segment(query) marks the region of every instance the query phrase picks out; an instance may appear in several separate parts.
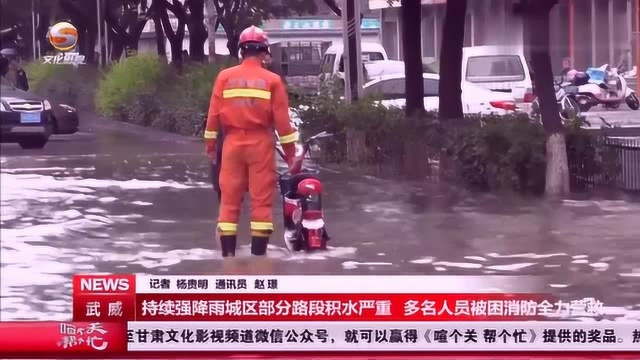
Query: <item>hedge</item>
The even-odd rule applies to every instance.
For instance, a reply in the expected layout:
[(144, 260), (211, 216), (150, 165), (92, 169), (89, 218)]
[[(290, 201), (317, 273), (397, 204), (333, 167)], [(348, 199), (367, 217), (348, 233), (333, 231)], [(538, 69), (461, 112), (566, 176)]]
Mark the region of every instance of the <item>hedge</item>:
[(34, 61), (25, 65), (25, 70), (29, 79), (30, 91), (47, 98), (52, 101), (73, 106), (80, 110), (91, 111), (94, 109), (94, 100), (98, 82), (101, 76), (101, 72), (93, 66), (75, 66), (45, 64), (39, 61)]
[[(491, 116), (470, 116), (453, 122), (439, 123), (437, 113), (432, 112), (418, 118), (407, 118), (401, 109), (387, 109), (372, 98), (364, 99), (354, 104), (345, 104), (335, 86), (323, 86), (317, 96), (303, 96), (291, 91), (291, 105), (296, 108), (303, 123), (302, 136), (307, 137), (321, 131), (335, 133), (334, 137), (325, 141), (322, 147), (325, 160), (335, 164), (339, 163), (369, 171), (414, 179), (426, 179), (432, 176), (458, 182), (469, 188), (484, 191), (507, 189), (523, 193), (540, 194), (544, 191), (545, 171), (545, 136), (542, 126), (525, 115)], [(139, 55), (124, 60), (102, 73), (89, 67), (63, 68), (33, 64), (28, 69), (33, 88), (47, 97), (54, 96), (73, 106), (93, 102), (87, 99), (95, 93), (96, 108), (100, 113), (113, 119), (192, 136), (202, 136), (213, 83), (218, 72), (233, 63), (203, 64), (186, 64), (182, 72), (178, 73), (156, 56)], [(575, 119), (566, 126), (568, 154), (572, 168), (590, 175), (601, 174), (615, 168), (615, 164), (605, 167), (600, 159), (609, 158), (596, 135), (581, 129), (582, 119)]]

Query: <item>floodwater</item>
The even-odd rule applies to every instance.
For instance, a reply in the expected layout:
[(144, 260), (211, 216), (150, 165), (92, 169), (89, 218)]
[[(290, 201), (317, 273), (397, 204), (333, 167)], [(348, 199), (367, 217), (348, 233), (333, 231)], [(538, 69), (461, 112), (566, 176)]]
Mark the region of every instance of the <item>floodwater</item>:
[[(23, 150), (14, 145), (2, 144), (1, 171), (1, 276), (0, 299), (2, 320), (66, 320), (70, 318), (71, 276), (76, 273), (209, 274), (221, 273), (222, 261), (214, 235), (217, 201), (209, 181), (209, 169), (199, 141), (85, 116), (81, 133), (53, 138), (44, 150)], [(506, 195), (476, 195), (444, 185), (401, 183), (326, 169), (321, 174), (326, 187), (325, 210), (332, 248), (321, 254), (289, 255), (280, 241), (281, 232), (277, 229), (268, 252), (278, 274), (445, 275), (538, 275), (545, 279), (544, 289), (570, 301), (592, 296), (606, 304), (604, 320), (640, 320), (640, 200), (635, 198), (572, 200), (551, 204), (538, 200)], [(240, 256), (249, 256), (245, 229)], [(276, 206), (276, 223), (281, 214)]]

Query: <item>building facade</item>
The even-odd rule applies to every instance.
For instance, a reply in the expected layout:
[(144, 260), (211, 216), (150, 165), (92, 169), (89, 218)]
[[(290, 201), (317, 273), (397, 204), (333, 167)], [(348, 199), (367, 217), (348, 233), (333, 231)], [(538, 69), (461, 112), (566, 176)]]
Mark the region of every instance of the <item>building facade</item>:
[[(634, 14), (638, 11), (633, 0), (560, 0), (551, 12), (551, 56), (555, 72), (561, 71), (563, 59), (571, 59), (575, 68), (582, 69), (607, 63), (619, 65), (623, 61), (632, 67), (636, 61), (633, 50), (635, 18)], [(464, 46), (498, 45), (510, 45), (522, 47), (526, 52), (525, 31), (521, 17), (513, 13), (513, 6), (520, 0), (469, 0)], [(447, 0), (422, 0), (422, 42), (420, 50), (424, 58), (438, 60), (442, 36), (441, 32)], [(381, 41), (389, 53), (396, 59), (402, 59), (401, 26), (399, 0), (390, 7), (387, 0), (369, 0), (369, 8), (380, 10), (381, 29)]]
[[(330, 41), (334, 44), (341, 44), (343, 40), (342, 22), (340, 18), (336, 16), (323, 0), (315, 0), (318, 11), (314, 15), (283, 19), (272, 19), (265, 22), (262, 27), (268, 32), (270, 42), (274, 43), (281, 42), (314, 41)], [(362, 22), (361, 26), (362, 42), (380, 42), (380, 10), (368, 10), (368, 0), (361, 0), (365, 18)], [(139, 44), (139, 52), (156, 52), (155, 27), (153, 21), (149, 21), (143, 31)], [(216, 53), (222, 55), (228, 55), (227, 42), (224, 30), (220, 27), (214, 37), (216, 44)], [(189, 49), (188, 29), (185, 35), (183, 49)], [(176, 29), (177, 19), (171, 18), (172, 26)], [(209, 53), (208, 38), (205, 47), (205, 53)], [(167, 41), (167, 52), (171, 51)], [(167, 54), (169, 60), (171, 54)]]

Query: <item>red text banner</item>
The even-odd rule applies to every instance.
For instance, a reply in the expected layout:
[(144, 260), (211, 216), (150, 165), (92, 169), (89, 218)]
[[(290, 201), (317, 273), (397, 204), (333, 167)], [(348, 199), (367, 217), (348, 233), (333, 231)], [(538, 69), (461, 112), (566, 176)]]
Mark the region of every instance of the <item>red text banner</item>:
[(0, 354), (4, 357), (22, 357), (26, 355), (32, 357), (50, 357), (95, 356), (104, 358), (114, 354), (123, 354), (127, 348), (127, 323), (98, 323), (76, 322), (61, 323), (55, 322), (0, 322)]
[(111, 322), (123, 322), (129, 320), (133, 320), (135, 315), (135, 305), (136, 277), (133, 275), (75, 275), (73, 278), (73, 317), (74, 321)]

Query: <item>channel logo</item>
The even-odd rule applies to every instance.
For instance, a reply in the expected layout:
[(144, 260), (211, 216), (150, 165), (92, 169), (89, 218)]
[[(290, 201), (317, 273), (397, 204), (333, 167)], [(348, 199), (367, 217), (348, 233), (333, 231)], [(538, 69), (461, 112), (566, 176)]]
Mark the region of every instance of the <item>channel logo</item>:
[(60, 22), (51, 27), (47, 36), (49, 41), (53, 48), (62, 53), (55, 55), (50, 55), (44, 56), (44, 64), (56, 64), (77, 66), (85, 63), (85, 56), (81, 55), (77, 52), (68, 52), (76, 47), (79, 37), (77, 28), (69, 22)]
[(57, 50), (62, 52), (66, 52), (74, 48), (78, 41), (78, 31), (75, 26), (68, 22), (60, 22), (51, 27), (48, 35), (48, 39), (51, 45)]

